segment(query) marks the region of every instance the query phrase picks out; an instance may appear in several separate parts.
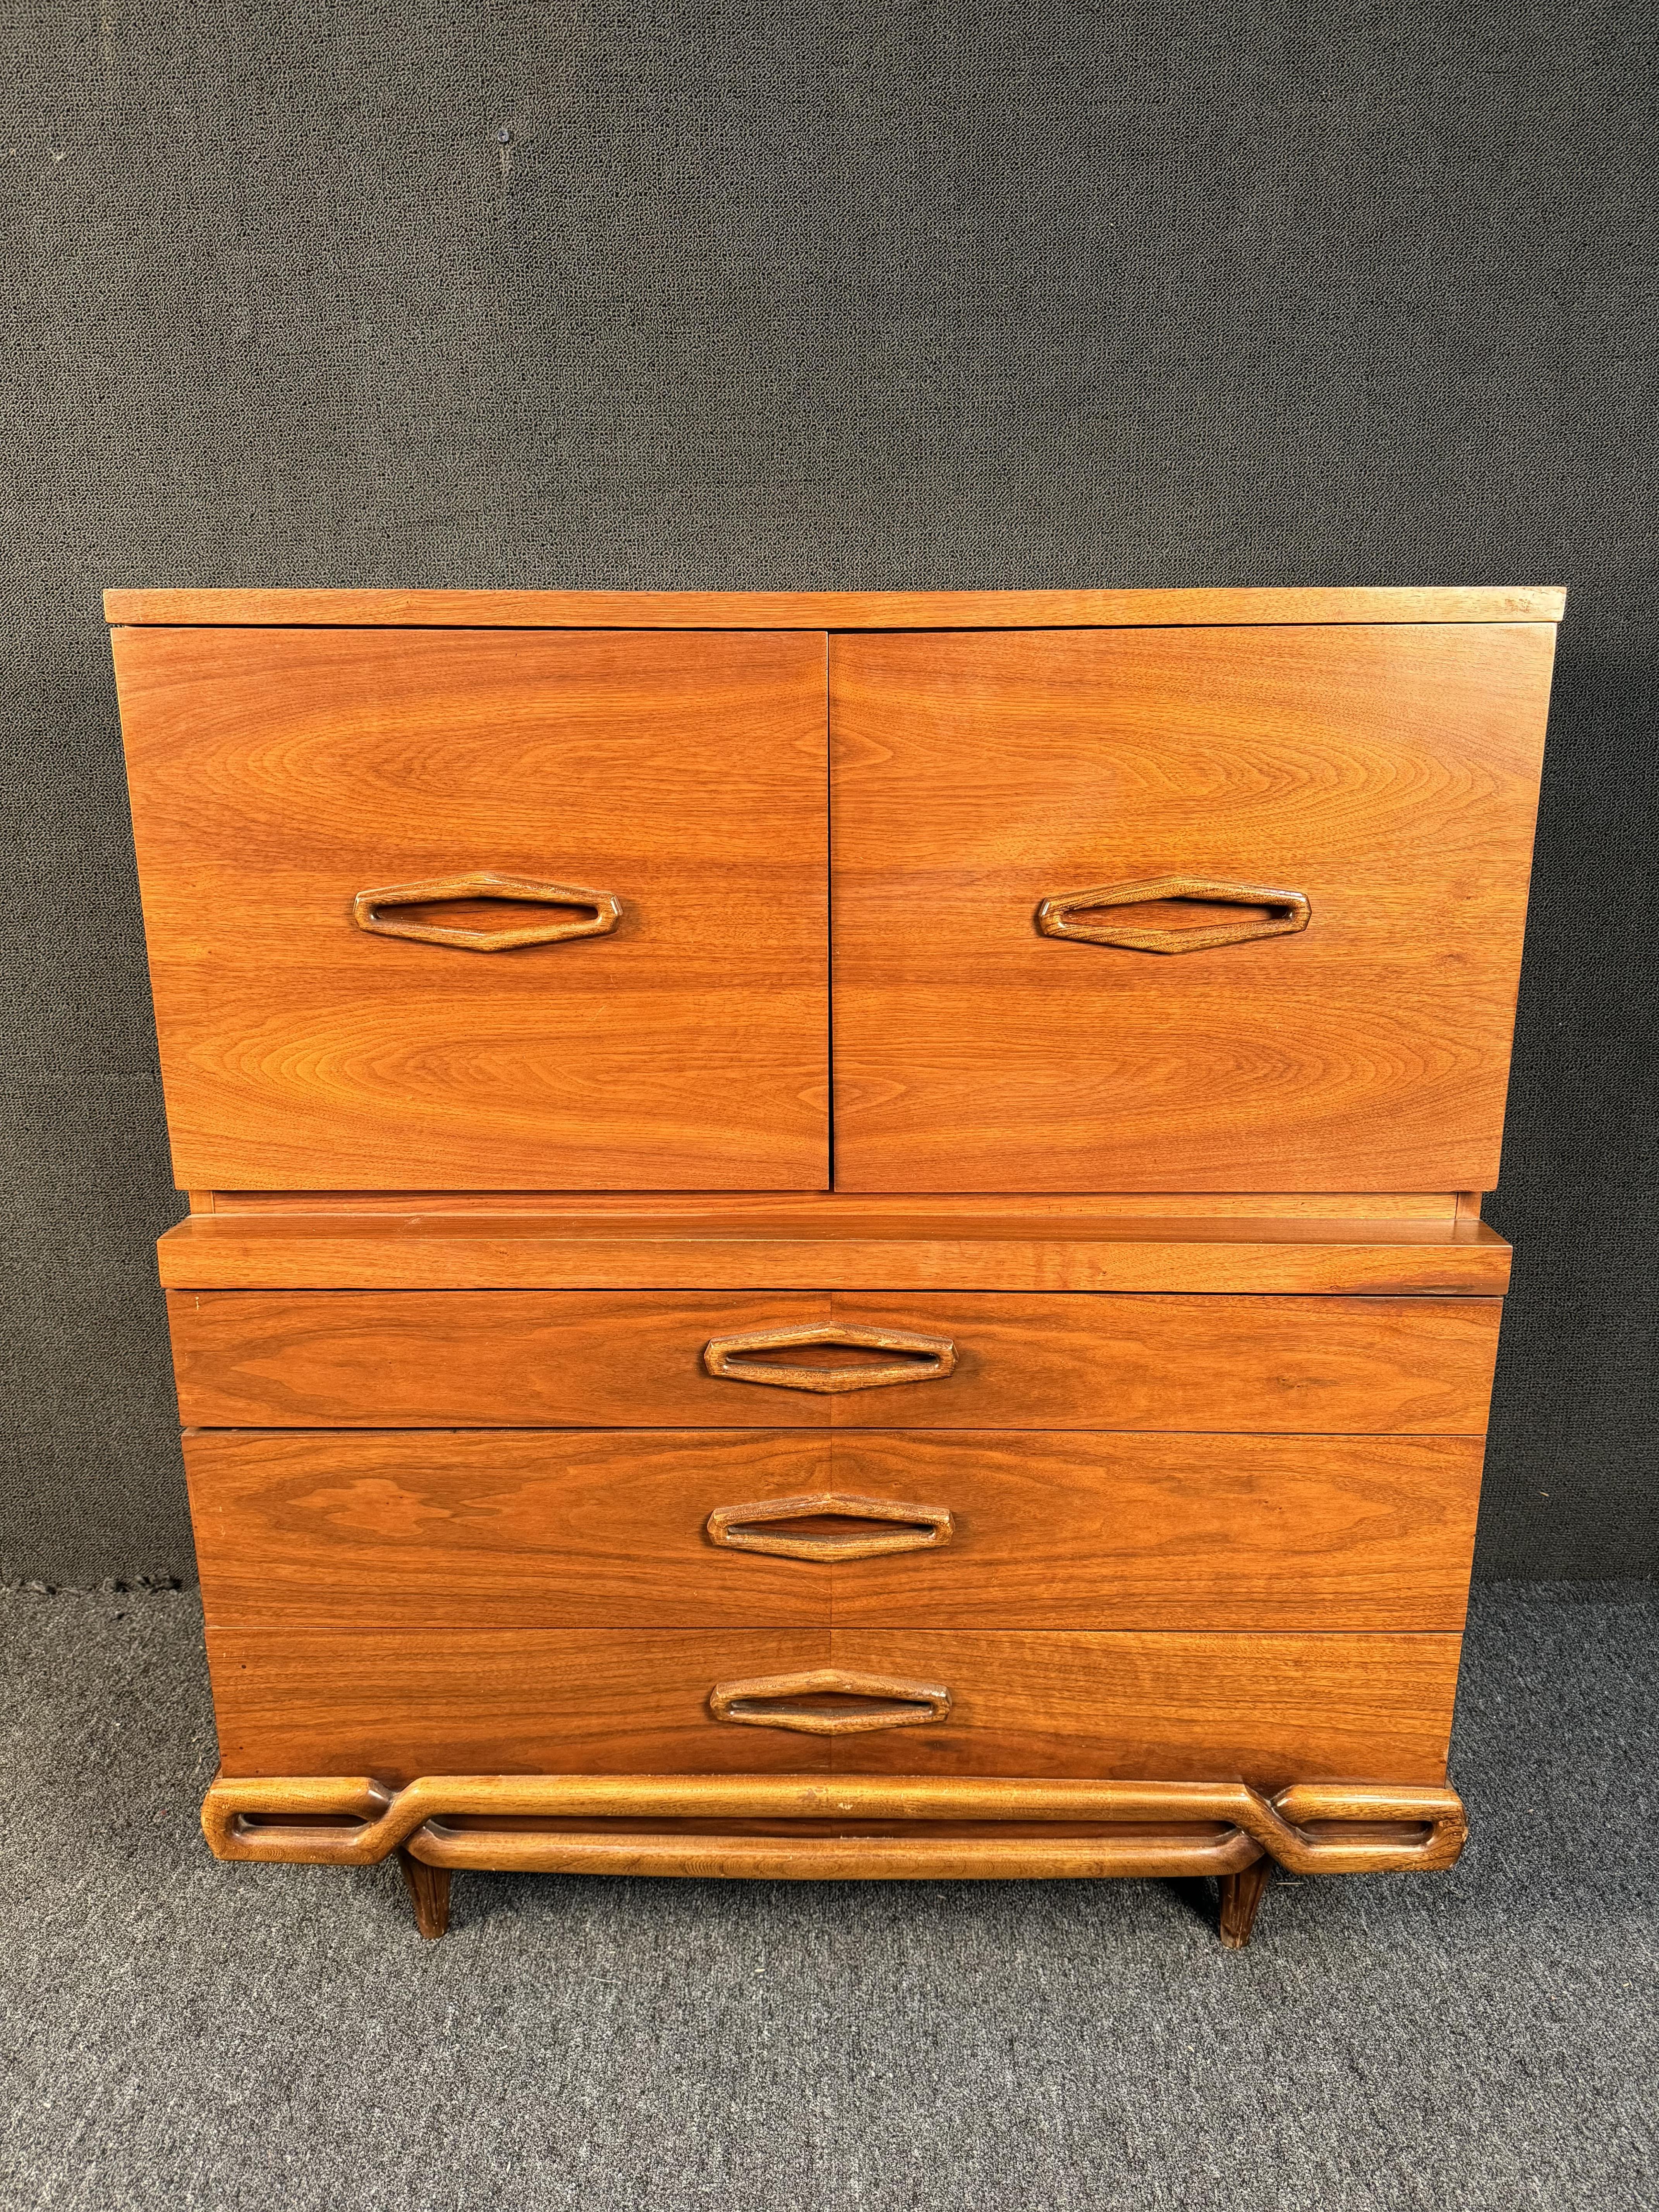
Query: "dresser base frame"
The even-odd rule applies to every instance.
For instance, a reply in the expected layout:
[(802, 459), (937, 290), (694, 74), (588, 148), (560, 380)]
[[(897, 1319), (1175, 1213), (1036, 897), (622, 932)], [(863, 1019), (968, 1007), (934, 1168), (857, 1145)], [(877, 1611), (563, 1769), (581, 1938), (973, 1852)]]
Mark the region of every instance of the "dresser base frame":
[[(449, 1875), (461, 1869), (778, 1880), (994, 1879), (1213, 1876), (1222, 1883), (1221, 1940), (1241, 1948), (1273, 1865), (1300, 1875), (1445, 1869), (1459, 1857), (1467, 1833), (1462, 1802), (1450, 1788), (1346, 1783), (1295, 1784), (1269, 1798), (1243, 1784), (857, 1776), (425, 1776), (396, 1790), (368, 1777), (216, 1778), (203, 1805), (203, 1829), (221, 1860), (368, 1866), (397, 1853), (422, 1934), (435, 1937), (447, 1927)], [(899, 1833), (864, 1832), (887, 1823)]]

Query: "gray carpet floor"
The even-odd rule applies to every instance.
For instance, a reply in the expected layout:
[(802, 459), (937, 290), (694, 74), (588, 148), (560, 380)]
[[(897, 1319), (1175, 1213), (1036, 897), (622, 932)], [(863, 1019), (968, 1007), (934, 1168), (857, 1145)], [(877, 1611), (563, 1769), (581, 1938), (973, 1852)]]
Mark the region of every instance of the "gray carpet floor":
[(737, 1885), (478, 1875), (458, 1878), (452, 1936), (421, 1943), (394, 1871), (220, 1867), (207, 1856), (194, 1816), (215, 1761), (196, 1600), (187, 1593), (9, 1595), (3, 2059), (9, 2081), (0, 2185), (7, 2208), (211, 2208), (211, 2212), (474, 2212), (475, 2208), (826, 2212), (1438, 2212), (1659, 2206), (1655, 2130), (1655, 1593), (1650, 1585), (1497, 1585), (1477, 1594), (1453, 1767), (1474, 1820), (1473, 1845), (1452, 1874), (1276, 1883), (1248, 1953), (1218, 1949), (1204, 1884)]

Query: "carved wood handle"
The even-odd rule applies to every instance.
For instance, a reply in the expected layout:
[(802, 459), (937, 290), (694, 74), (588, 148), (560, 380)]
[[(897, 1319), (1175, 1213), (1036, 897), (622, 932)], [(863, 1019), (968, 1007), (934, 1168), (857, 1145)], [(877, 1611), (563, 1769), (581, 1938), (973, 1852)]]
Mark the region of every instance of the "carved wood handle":
[[(947, 1338), (832, 1322), (716, 1338), (706, 1345), (702, 1357), (705, 1371), (714, 1377), (820, 1393), (838, 1393), (940, 1379), (952, 1373), (956, 1362), (955, 1343)], [(817, 1344), (895, 1351), (915, 1356), (886, 1365), (772, 1366), (742, 1355)]]
[[(829, 1735), (933, 1723), (948, 1717), (951, 1700), (948, 1687), (860, 1674), (831, 1668), (796, 1674), (716, 1685), (709, 1692), (708, 1707), (715, 1721)], [(842, 1705), (829, 1701), (837, 1698), (856, 1701)]]
[[(611, 933), (618, 927), (622, 903), (614, 895), (585, 888), (482, 872), (456, 875), (359, 892), (353, 900), (352, 915), (357, 927), (372, 933), (488, 952)], [(378, 908), (487, 898), (549, 905), (588, 907), (594, 910), (589, 918), (554, 920), (490, 930), (387, 918)]]
[[(1206, 950), (1301, 932), (1308, 927), (1311, 911), (1309, 900), (1301, 891), (1209, 881), (1175, 874), (1139, 882), (1108, 885), (1044, 898), (1036, 910), (1036, 925), (1040, 934), (1115, 947), (1169, 954)], [(1271, 917), (1192, 928), (1142, 928), (1071, 919), (1091, 909), (1179, 899), (1267, 907), (1277, 910)]]
[[(844, 1493), (826, 1492), (715, 1509), (705, 1525), (712, 1543), (724, 1547), (805, 1559), (842, 1561), (940, 1547), (950, 1542), (955, 1528), (950, 1510)], [(830, 1517), (903, 1525), (860, 1533), (830, 1530), (775, 1530), (766, 1525)]]

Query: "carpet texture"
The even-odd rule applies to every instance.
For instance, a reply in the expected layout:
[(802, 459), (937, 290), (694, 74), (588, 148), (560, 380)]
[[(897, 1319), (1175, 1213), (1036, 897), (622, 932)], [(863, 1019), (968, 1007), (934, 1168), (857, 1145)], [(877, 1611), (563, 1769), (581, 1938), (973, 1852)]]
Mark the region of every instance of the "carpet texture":
[(1652, 2094), (1659, 1920), (1652, 1878), (1656, 1609), (1650, 1587), (1502, 1584), (1477, 1592), (1453, 1766), (1474, 1822), (1472, 1847), (1450, 1875), (1275, 1883), (1246, 1954), (1218, 1949), (1203, 1884), (773, 1885), (460, 1875), (451, 1936), (421, 1943), (395, 1871), (217, 1867), (196, 1832), (195, 1808), (215, 1759), (192, 1594), (9, 1596), (4, 2062), (16, 2093), (2, 2124), (0, 2203), (29, 2212), (1649, 2212), (1659, 2196)]
[(1653, 560), (1657, 18), (1628, 0), (1527, 11), (1499, 0), (1408, 13), (1365, 0), (1299, 9), (1240, 0), (489, 0), (11, 1), (0, 94), (0, 341), (9, 363), (0, 489), (0, 801), (19, 811), (0, 926), (0, 1577), (79, 1583), (191, 1565), (152, 1240), (174, 1217), (100, 589), (112, 584), (815, 588), (1565, 582), (1568, 586), (1498, 1224), (1522, 1250), (1500, 1373), (1479, 1571), (1488, 1576), (1622, 1576), (1650, 1545), (1659, 1236), (1653, 988), (1659, 619)]

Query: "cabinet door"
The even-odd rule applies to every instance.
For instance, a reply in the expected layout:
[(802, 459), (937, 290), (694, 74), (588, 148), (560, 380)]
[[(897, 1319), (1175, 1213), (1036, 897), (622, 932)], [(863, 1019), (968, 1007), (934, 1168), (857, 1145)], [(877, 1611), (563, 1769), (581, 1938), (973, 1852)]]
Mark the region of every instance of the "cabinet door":
[(298, 1188), (817, 1188), (828, 1181), (824, 640), (817, 635), (130, 629), (115, 637), (134, 820), (176, 1173), (183, 1187)]
[(1553, 634), (1550, 626), (1467, 624), (856, 636), (832, 641), (837, 1183), (854, 1191), (1485, 1190), (1496, 1178)]

